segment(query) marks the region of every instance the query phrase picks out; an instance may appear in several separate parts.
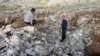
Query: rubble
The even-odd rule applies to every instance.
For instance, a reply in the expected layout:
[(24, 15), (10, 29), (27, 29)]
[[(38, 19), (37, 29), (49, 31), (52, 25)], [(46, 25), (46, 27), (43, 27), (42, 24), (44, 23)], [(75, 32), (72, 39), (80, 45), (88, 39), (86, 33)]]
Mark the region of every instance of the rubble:
[[(6, 28), (3, 30), (1, 31), (3, 31), (5, 36), (2, 38), (6, 38), (5, 39), (1, 41), (5, 41), (6, 45), (7, 44), (6, 50), (7, 51), (3, 52), (5, 56), (7, 55), (8, 56), (12, 55), (15, 56), (13, 55), (17, 56), (15, 55), (24, 56), (22, 55), (27, 56), (38, 56), (36, 55), (41, 56), (45, 56), (47, 55), (51, 56), (56, 55), (61, 56), (61, 55), (65, 56), (69, 56), (68, 54), (69, 52), (74, 54), (71, 55), (82, 56), (83, 54), (83, 47), (84, 47), (82, 43), (83, 42), (79, 42), (83, 39), (81, 39), (82, 35), (80, 31), (76, 30), (72, 33), (72, 32), (66, 34), (68, 35), (66, 39), (63, 43), (60, 43), (59, 41), (61, 38), (59, 34), (61, 33), (57, 32), (59, 31), (55, 29), (55, 32), (54, 29), (49, 29), (49, 34), (44, 35), (43, 33), (43, 38), (41, 33), (41, 37), (37, 35), (36, 37), (30, 34), (30, 32), (28, 32), (24, 31), (24, 27), (21, 28), (18, 28), (14, 30), (15, 31), (11, 30), (6, 30)], [(8, 37), (6, 36), (6, 32), (10, 32), (9, 31), (14, 31), (13, 32), (12, 35)], [(10, 28), (14, 29), (12, 27), (8, 27), (8, 28), (12, 29)], [(70, 43), (69, 45), (69, 41), (71, 41)], [(75, 37), (76, 34), (76, 39)], [(76, 33), (77, 31), (77, 35)], [(79, 31), (79, 35), (78, 33)], [(80, 38), (77, 38), (78, 37)]]

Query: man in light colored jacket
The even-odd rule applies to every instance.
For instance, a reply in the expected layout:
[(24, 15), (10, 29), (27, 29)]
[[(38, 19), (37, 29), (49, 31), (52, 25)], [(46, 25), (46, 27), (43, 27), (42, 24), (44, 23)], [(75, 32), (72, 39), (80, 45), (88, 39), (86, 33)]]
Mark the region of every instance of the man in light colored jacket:
[(35, 8), (32, 8), (31, 10), (24, 12), (23, 17), (24, 20), (27, 25), (34, 25), (36, 21), (34, 16), (35, 10)]

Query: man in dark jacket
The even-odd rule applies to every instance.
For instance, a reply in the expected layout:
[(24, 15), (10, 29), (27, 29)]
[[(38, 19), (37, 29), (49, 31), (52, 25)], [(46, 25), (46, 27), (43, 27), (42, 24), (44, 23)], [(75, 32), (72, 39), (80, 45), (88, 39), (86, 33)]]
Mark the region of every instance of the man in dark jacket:
[(63, 15), (62, 18), (61, 29), (62, 27), (62, 38), (60, 42), (63, 42), (66, 37), (66, 33), (67, 25), (67, 20), (65, 19), (65, 15)]

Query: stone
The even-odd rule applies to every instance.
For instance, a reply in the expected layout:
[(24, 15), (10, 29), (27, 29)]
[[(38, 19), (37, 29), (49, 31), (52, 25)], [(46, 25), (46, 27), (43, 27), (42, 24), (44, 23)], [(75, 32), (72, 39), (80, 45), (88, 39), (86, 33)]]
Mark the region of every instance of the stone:
[(4, 49), (6, 46), (5, 44), (1, 43), (0, 44), (0, 50)]
[(27, 49), (24, 51), (28, 54), (26, 55), (35, 55), (34, 49), (32, 48), (28, 49)]
[(10, 39), (6, 37), (3, 39), (8, 43), (10, 43)]
[(34, 45), (41, 44), (41, 41), (35, 41), (34, 43), (36, 44)]
[(27, 54), (27, 56), (31, 56), (33, 55)]
[(18, 46), (20, 42), (20, 40), (16, 35), (12, 35), (14, 36), (11, 36), (10, 42), (11, 40), (10, 44), (14, 46)]
[(7, 25), (3, 31), (5, 33), (9, 32), (13, 29), (11, 29), (11, 25)]
[(67, 56), (69, 55), (63, 54), (63, 56)]
[(7, 51), (7, 55), (9, 56), (13, 56), (11, 55), (16, 56), (17, 52), (16, 50), (12, 49), (8, 49)]
[(25, 53), (21, 51), (22, 52), (18, 55), (22, 56), (26, 56), (26, 53)]
[(40, 45), (36, 45), (35, 48), (35, 52), (38, 54), (42, 55), (46, 55), (47, 51), (45, 48)]
[(34, 27), (32, 26), (26, 26), (22, 28), (24, 29), (23, 30), (27, 32), (32, 34), (33, 32), (34, 34)]

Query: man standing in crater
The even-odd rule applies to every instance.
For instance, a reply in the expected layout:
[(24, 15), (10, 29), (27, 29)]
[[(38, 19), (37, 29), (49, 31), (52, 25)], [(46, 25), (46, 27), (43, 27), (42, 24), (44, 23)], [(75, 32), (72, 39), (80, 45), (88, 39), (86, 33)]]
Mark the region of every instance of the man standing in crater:
[(59, 41), (62, 42), (64, 41), (66, 37), (66, 33), (67, 25), (68, 24), (66, 19), (64, 14), (63, 16), (62, 14), (62, 21), (61, 25), (62, 33), (62, 39)]

